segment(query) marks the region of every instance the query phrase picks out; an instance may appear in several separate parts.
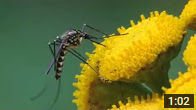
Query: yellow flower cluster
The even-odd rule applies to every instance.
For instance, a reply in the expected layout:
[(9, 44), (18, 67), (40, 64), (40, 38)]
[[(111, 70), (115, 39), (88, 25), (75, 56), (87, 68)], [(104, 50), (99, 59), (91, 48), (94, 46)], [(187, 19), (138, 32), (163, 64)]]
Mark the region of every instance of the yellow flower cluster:
[[(77, 104), (79, 109), (88, 109), (90, 96), (89, 95), (93, 81), (94, 81), (100, 77), (104, 79), (108, 79), (112, 81), (123, 79), (129, 79), (135, 74), (143, 67), (144, 67), (148, 64), (150, 64), (157, 58), (158, 54), (166, 51), (169, 47), (177, 45), (182, 39), (182, 35), (184, 34), (184, 29), (181, 25), (180, 20), (176, 17), (171, 16), (173, 15), (168, 15), (165, 11), (159, 14), (156, 10), (155, 12), (150, 14), (150, 18), (146, 19), (143, 15), (141, 16), (142, 22), (140, 22), (136, 25), (131, 21), (132, 27), (126, 29), (123, 27), (119, 28), (118, 30), (120, 34), (127, 34), (125, 35), (117, 36), (113, 36), (105, 39), (102, 43), (105, 47), (95, 44), (96, 48), (93, 52), (93, 54), (86, 54), (89, 58), (88, 63), (90, 65), (97, 71), (98, 71), (99, 75), (93, 71), (87, 64), (82, 64), (82, 70), (81, 75), (75, 75), (79, 82), (72, 84), (79, 89), (75, 91), (73, 95), (78, 99), (72, 101)], [(165, 30), (166, 27), (169, 30)]]
[[(131, 81), (136, 77), (140, 70), (144, 70), (150, 68), (149, 66), (158, 60), (160, 60), (160, 55), (164, 55), (161, 53), (167, 53), (169, 49), (178, 46), (181, 42), (185, 33), (185, 28), (188, 26), (194, 27), (195, 9), (195, 0), (191, 0), (188, 4), (182, 13), (180, 18), (169, 15), (164, 11), (160, 13), (156, 11), (150, 13), (150, 17), (146, 19), (142, 14), (141, 17), (141, 22), (138, 22), (136, 26), (132, 20), (131, 23), (132, 27), (126, 28), (122, 27), (118, 29), (118, 32), (123, 35), (115, 35), (105, 39), (102, 43), (105, 46), (94, 44), (96, 48), (95, 49), (92, 54), (87, 53), (88, 58), (87, 63), (93, 68), (91, 68), (86, 64), (81, 64), (82, 70), (80, 75), (76, 75), (77, 82), (72, 85), (79, 89), (72, 94), (77, 98), (72, 101), (77, 104), (79, 110), (86, 110), (91, 109), (97, 107), (91, 107), (99, 104), (100, 103), (91, 104), (93, 97), (97, 91), (93, 91), (95, 87), (102, 85), (110, 87), (108, 83), (101, 83), (100, 79), (105, 80), (110, 80), (110, 82), (120, 82), (116, 85), (120, 85), (122, 83), (119, 81)], [(183, 77), (182, 75), (176, 80), (171, 83), (172, 89), (164, 89), (167, 93), (175, 91), (172, 88), (178, 87), (177, 84), (181, 84), (184, 88), (187, 85), (182, 85), (181, 81), (185, 83), (190, 86), (186, 88), (188, 93), (188, 89), (192, 91), (189, 93), (196, 93), (194, 88), (190, 89), (195, 85), (195, 77), (191, 77), (191, 73), (195, 75), (196, 69), (192, 69), (195, 65), (195, 37), (193, 37), (189, 43), (190, 46), (188, 46), (186, 51), (184, 54), (184, 59), (186, 64), (190, 66), (189, 70)], [(127, 104), (125, 105), (120, 102), (120, 109), (124, 109), (134, 107), (138, 107), (142, 108), (141, 103), (151, 108), (153, 104), (155, 108), (162, 106), (162, 99), (155, 97), (150, 100), (146, 101), (140, 101), (136, 99), (135, 105), (129, 99)], [(154, 63), (156, 68), (156, 64), (160, 67), (159, 63)], [(118, 107), (113, 106), (114, 110)], [(169, 55), (166, 57), (174, 57)], [(184, 80), (188, 77), (188, 80)], [(175, 89), (180, 91), (181, 89)]]
[(187, 46), (185, 51), (184, 54), (184, 58), (183, 59), (186, 65), (190, 66), (190, 68), (196, 68), (196, 33), (192, 38), (191, 36), (189, 43), (188, 41), (188, 46)]
[[(192, 69), (187, 71), (189, 72), (183, 73), (185, 74), (179, 73), (178, 79), (171, 81), (171, 85), (172, 87), (168, 89), (164, 88), (163, 88), (166, 94), (194, 94), (194, 97), (196, 97), (196, 87), (195, 88), (196, 82), (196, 68)], [(134, 103), (128, 100), (128, 103), (124, 104), (121, 102), (119, 102), (119, 107), (118, 107), (115, 105), (113, 105), (111, 110), (125, 110), (136, 109), (134, 110), (141, 109), (164, 109), (164, 100), (163, 96), (162, 98), (157, 97), (153, 97), (145, 100), (142, 99), (141, 101), (136, 100)], [(194, 100), (194, 105), (196, 105), (196, 98)], [(191, 110), (191, 108), (188, 109)], [(182, 109), (177, 109), (180, 110)], [(194, 107), (193, 109), (195, 109)]]
[(186, 5), (180, 16), (181, 20), (184, 21), (185, 25), (190, 29), (196, 30), (196, 0), (189, 0), (188, 4)]
[[(170, 80), (171, 86), (171, 88), (167, 88), (169, 89), (163, 87), (163, 89), (165, 92), (165, 94), (194, 94), (195, 96), (193, 97), (196, 97), (196, 68), (194, 66), (193, 68), (189, 68), (187, 72), (182, 74), (182, 73), (179, 72), (179, 76), (178, 78), (174, 80)], [(115, 105), (112, 106), (112, 110), (121, 110), (138, 109), (164, 109), (163, 104), (164, 106), (163, 98), (156, 97), (152, 97), (152, 99), (143, 100), (139, 101), (137, 99), (135, 103), (128, 101), (128, 103), (124, 104), (121, 102), (119, 102), (119, 107), (118, 107)], [(192, 45), (190, 42), (192, 42), (196, 39), (196, 35), (192, 37), (185, 51), (186, 55), (187, 53), (187, 49), (192, 48), (196, 48), (196, 45)], [(196, 98), (194, 98), (194, 105), (196, 105)], [(190, 63), (190, 66), (192, 66), (195, 64), (191, 65)], [(189, 108), (187, 109), (191, 110), (191, 108)], [(190, 53), (192, 52), (190, 51), (189, 51)], [(183, 57), (188, 57), (186, 56), (185, 56)], [(180, 109), (179, 109), (177, 110), (182, 110)], [(194, 107), (193, 109), (195, 109)]]
[(128, 103), (124, 104), (120, 101), (119, 102), (119, 107), (120, 105), (119, 109), (116, 105), (113, 105), (111, 110), (135, 110), (136, 108), (140, 110), (140, 109), (144, 110), (145, 109), (159, 109), (163, 108), (163, 100), (157, 95), (159, 94), (154, 94), (151, 99), (151, 96), (148, 96), (147, 99), (141, 99), (139, 100), (137, 96), (136, 96), (134, 100), (136, 101), (132, 102), (128, 97)]
[(126, 29), (123, 27), (119, 28), (119, 33), (123, 34), (127, 33), (127, 35), (117, 36), (115, 36), (105, 40), (102, 44), (106, 46), (108, 49), (101, 53), (104, 54), (99, 59), (99, 74), (104, 78), (112, 81), (121, 80), (129, 80), (140, 70), (155, 61), (158, 55), (167, 51), (168, 48), (174, 46), (178, 45), (182, 40), (183, 38), (183, 34), (185, 33), (184, 29), (184, 25), (180, 21), (178, 18), (171, 15), (166, 14), (164, 10), (160, 15), (157, 11), (153, 12), (150, 15), (152, 16), (147, 19), (142, 15), (141, 16), (142, 21), (140, 22), (136, 25), (134, 25), (133, 21), (131, 21), (132, 27)]
[[(187, 69), (189, 70), (185, 73), (180, 73), (179, 71), (179, 77), (177, 79), (173, 80), (171, 80), (171, 89), (170, 87), (169, 89), (163, 88), (166, 94), (195, 94), (196, 96), (196, 85), (195, 87), (196, 83), (196, 68), (192, 69)], [(195, 103), (196, 105), (196, 102)]]
[[(78, 109), (85, 110), (89, 109), (89, 105), (88, 101), (90, 97), (89, 92), (91, 88), (91, 85), (93, 82), (97, 77), (97, 76), (92, 69), (87, 66), (88, 65), (81, 64), (82, 69), (83, 67), (81, 74), (82, 75), (77, 75), (74, 77), (78, 79), (78, 82), (77, 83), (73, 83), (73, 86), (79, 89), (77, 90), (72, 94), (78, 99), (74, 99), (73, 102), (74, 103), (76, 103), (78, 107)], [(87, 62), (91, 64), (91, 66), (96, 67), (94, 66), (93, 66), (91, 62)]]

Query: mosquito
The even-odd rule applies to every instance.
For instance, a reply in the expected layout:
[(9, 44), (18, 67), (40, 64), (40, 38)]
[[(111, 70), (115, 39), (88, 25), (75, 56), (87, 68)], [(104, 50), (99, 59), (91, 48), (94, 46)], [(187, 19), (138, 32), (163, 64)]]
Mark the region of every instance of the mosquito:
[[(74, 56), (80, 60), (84, 63), (88, 65), (91, 69), (97, 73), (98, 73), (93, 67), (86, 62), (86, 58), (84, 57), (78, 52), (75, 49), (80, 46), (83, 39), (86, 39), (97, 44), (101, 45), (105, 47), (104, 45), (94, 40), (101, 39), (103, 39), (103, 37), (101, 38), (96, 37), (86, 33), (85, 30), (86, 27), (104, 35), (104, 36), (108, 37), (109, 35), (93, 27), (86, 24), (83, 24), (81, 30), (78, 30), (74, 29), (68, 30), (63, 34), (59, 37), (58, 35), (56, 38), (53, 42), (49, 42), (48, 45), (53, 57), (52, 61), (51, 61), (47, 70), (46, 69), (46, 74), (48, 75), (53, 67), (54, 67), (55, 75), (55, 79), (60, 81), (59, 82), (57, 92), (55, 99), (52, 104), (50, 108), (52, 108), (57, 101), (59, 97), (60, 92), (61, 80), (61, 76), (63, 65), (65, 59), (65, 55), (68, 53), (70, 53)], [(32, 101), (35, 100), (41, 96), (46, 91), (47, 87), (45, 85), (44, 88), (35, 96), (31, 98)]]
[[(84, 63), (88, 65), (89, 67), (97, 73), (97, 72), (92, 66), (87, 63), (85, 58), (78, 52), (75, 50), (81, 43), (83, 38), (84, 39), (90, 40), (90, 41), (103, 46), (105, 47), (104, 45), (94, 40), (97, 39), (102, 39), (88, 34), (84, 31), (85, 27), (87, 27), (96, 31), (108, 37), (108, 34), (105, 33), (86, 24), (83, 24), (82, 28), (81, 30), (77, 30), (73, 29), (66, 31), (61, 37), (57, 36), (55, 40), (51, 43), (50, 41), (48, 44), (50, 49), (53, 56), (53, 58), (50, 64), (48, 70), (47, 68), (46, 74), (48, 75), (51, 70), (52, 66), (54, 66), (55, 76), (56, 80), (58, 80), (61, 76), (63, 65), (64, 60), (67, 53), (71, 53), (74, 56), (80, 60)], [(58, 48), (57, 52), (56, 50), (56, 45)]]
[[(87, 65), (94, 71), (98, 74), (98, 72), (90, 65), (86, 62), (86, 58), (84, 57), (78, 52), (75, 49), (80, 46), (83, 39), (86, 39), (90, 41), (105, 47), (106, 46), (96, 41), (98, 39), (103, 39), (103, 36), (102, 38), (93, 36), (85, 32), (85, 28), (88, 28), (93, 30), (104, 35), (106, 37), (110, 37), (115, 35), (109, 35), (93, 27), (86, 24), (83, 24), (81, 30), (72, 29), (67, 31), (59, 37), (58, 35), (55, 40), (53, 42), (49, 42), (48, 45), (51, 52), (53, 56), (53, 58), (46, 72), (47, 76), (49, 74), (52, 68), (53, 67), (54, 67), (55, 75), (55, 79), (58, 80), (59, 80), (58, 88), (55, 100), (53, 102), (50, 108), (52, 108), (57, 101), (60, 93), (60, 89), (61, 81), (61, 75), (63, 67), (63, 64), (65, 59), (65, 55), (68, 53), (70, 53), (77, 58)], [(34, 97), (30, 99), (33, 100), (34, 100), (41, 96), (45, 91), (46, 89), (46, 85), (43, 90), (38, 94)], [(118, 34), (121, 35), (126, 35), (124, 34)], [(116, 35), (118, 35), (117, 33)]]

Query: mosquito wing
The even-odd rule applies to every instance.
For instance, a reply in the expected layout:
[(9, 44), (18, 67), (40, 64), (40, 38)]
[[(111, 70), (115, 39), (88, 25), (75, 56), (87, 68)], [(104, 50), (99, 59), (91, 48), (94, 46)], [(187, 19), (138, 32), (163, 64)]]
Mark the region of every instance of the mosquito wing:
[(58, 58), (59, 55), (63, 45), (63, 43), (61, 43), (58, 48), (56, 56), (56, 58), (53, 57), (53, 58), (46, 72), (47, 76), (48, 75), (51, 69), (55, 62), (55, 59)]

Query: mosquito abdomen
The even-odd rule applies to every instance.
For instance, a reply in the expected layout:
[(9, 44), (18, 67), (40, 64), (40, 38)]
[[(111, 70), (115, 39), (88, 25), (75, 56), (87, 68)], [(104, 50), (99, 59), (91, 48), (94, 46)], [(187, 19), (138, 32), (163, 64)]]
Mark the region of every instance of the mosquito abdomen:
[(61, 77), (62, 70), (65, 57), (65, 53), (67, 52), (65, 48), (63, 48), (65, 46), (63, 46), (61, 52), (60, 51), (60, 55), (57, 61), (57, 66), (56, 64), (57, 67), (55, 77), (57, 80)]

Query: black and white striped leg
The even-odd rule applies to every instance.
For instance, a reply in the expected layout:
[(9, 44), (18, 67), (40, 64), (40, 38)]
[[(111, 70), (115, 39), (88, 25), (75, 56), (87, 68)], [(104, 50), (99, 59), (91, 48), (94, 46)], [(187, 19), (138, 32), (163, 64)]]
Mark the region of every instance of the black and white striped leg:
[(61, 87), (61, 79), (58, 80), (58, 85), (56, 94), (55, 98), (52, 103), (49, 109), (48, 110), (54, 109), (53, 108), (58, 100), (60, 95)]
[(106, 47), (106, 46), (94, 40), (90, 39), (87, 40), (91, 40), (90, 41), (103, 46)]
[[(57, 67), (56, 66), (56, 46), (60, 45), (57, 43), (56, 44), (56, 40), (54, 40), (53, 43), (48, 42), (50, 43), (48, 43), (49, 47), (54, 59), (54, 70), (55, 72)], [(52, 46), (53, 44), (53, 48), (52, 50)]]
[[(56, 50), (55, 48), (55, 53), (53, 48), (52, 50), (52, 45), (54, 45), (54, 43), (49, 42), (48, 45), (51, 52), (53, 56), (54, 59), (55, 57)], [(60, 45), (56, 43), (55, 43), (56, 46)]]
[(52, 43), (54, 43), (53, 47), (54, 51), (54, 63), (55, 61), (54, 65), (55, 63), (54, 67), (54, 71), (55, 70), (57, 69), (56, 60), (56, 40), (54, 40), (54, 42)]
[(67, 49), (67, 51), (73, 55), (84, 63), (86, 64), (94, 71), (98, 74), (98, 72), (89, 64), (85, 61), (86, 60), (80, 57), (82, 56), (78, 55), (76, 55), (78, 54)]
[(86, 58), (80, 54), (80, 53), (73, 49), (71, 49), (72, 51), (82, 58), (86, 61)]
[(51, 45), (52, 45), (49, 41), (48, 45), (51, 52), (54, 58), (54, 53), (52, 48)]
[(63, 40), (58, 36), (56, 38), (58, 43), (59, 42)]

